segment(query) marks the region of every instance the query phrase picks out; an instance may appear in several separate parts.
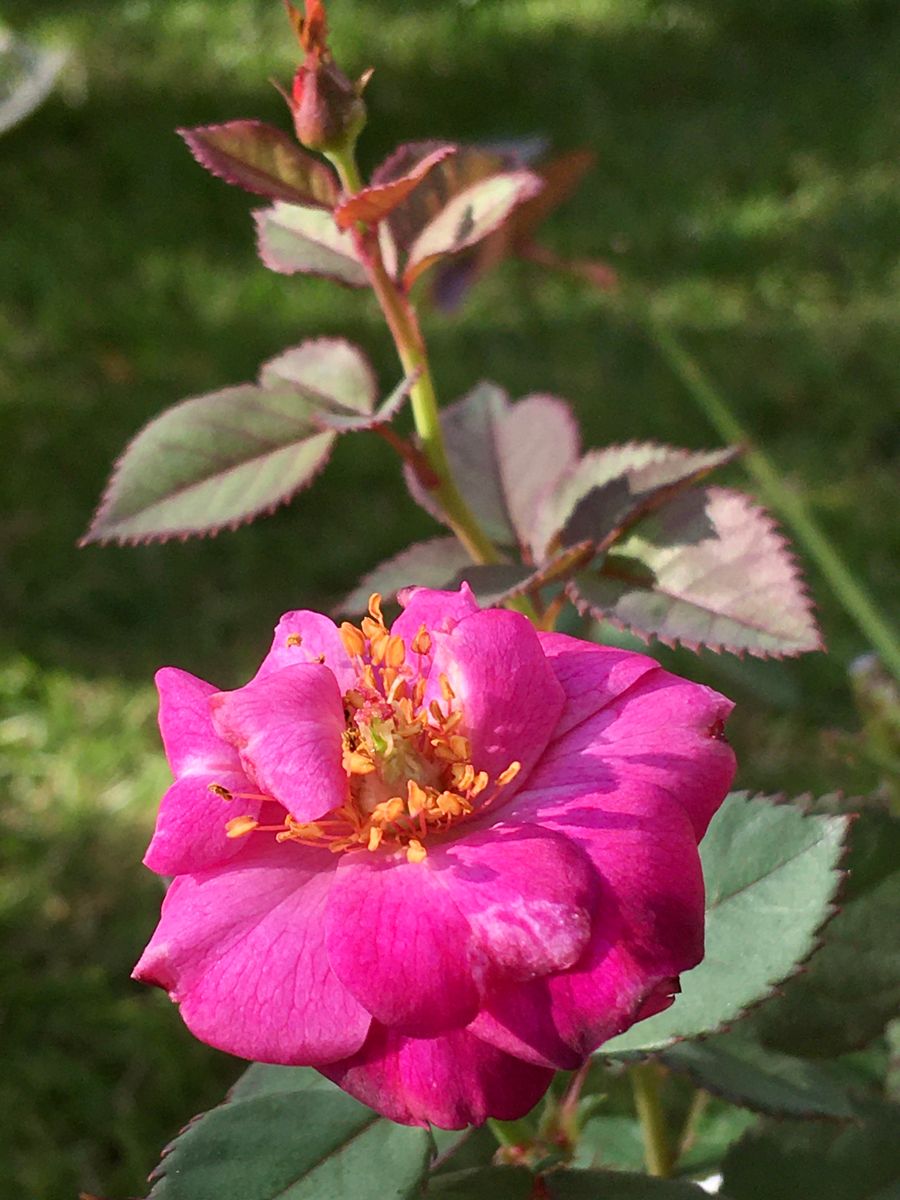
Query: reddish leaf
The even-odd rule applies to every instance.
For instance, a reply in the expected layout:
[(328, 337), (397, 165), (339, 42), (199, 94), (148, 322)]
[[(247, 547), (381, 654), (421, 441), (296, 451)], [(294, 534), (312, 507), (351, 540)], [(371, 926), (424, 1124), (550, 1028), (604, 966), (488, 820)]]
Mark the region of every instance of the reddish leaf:
[(740, 452), (737, 448), (695, 452), (651, 443), (627, 443), (589, 452), (572, 469), (541, 507), (536, 524), (535, 556), (541, 559), (552, 545), (568, 546), (592, 540), (598, 547), (605, 548), (622, 529), (714, 470), (734, 460)]
[(337, 201), (339, 192), (336, 176), (330, 168), (301, 149), (289, 135), (275, 127), (256, 120), (238, 120), (223, 124), (179, 129), (178, 132), (185, 141), (197, 162), (220, 179), (253, 193), (290, 203), (332, 209)]
[(403, 274), (403, 283), (408, 288), (429, 267), (447, 255), (455, 254), (479, 242), (497, 229), (519, 204), (535, 196), (543, 186), (539, 177), (527, 170), (498, 173), (471, 186), (453, 197), (422, 231), (411, 246)]
[(341, 202), (335, 210), (335, 221), (341, 230), (349, 229), (358, 221), (376, 224), (393, 212), (422, 182), (426, 175), (437, 165), (455, 153), (456, 146), (444, 144), (418, 161), (408, 174), (389, 182), (365, 188)]
[(577, 575), (569, 591), (579, 610), (671, 645), (680, 642), (693, 649), (701, 647), (765, 656), (795, 655), (823, 648), (810, 604), (795, 562), (768, 514), (740, 493), (715, 487), (688, 491), (636, 525), (609, 553), (599, 570)]
[[(471, 146), (458, 146), (455, 153), (429, 172), (427, 179), (389, 216), (389, 225), (399, 252), (406, 253), (423, 230), (454, 197), (473, 184), (507, 169), (510, 164), (508, 158), (491, 151)], [(413, 172), (420, 163), (445, 145), (432, 140), (401, 145), (372, 174), (372, 185), (379, 186), (404, 178)]]

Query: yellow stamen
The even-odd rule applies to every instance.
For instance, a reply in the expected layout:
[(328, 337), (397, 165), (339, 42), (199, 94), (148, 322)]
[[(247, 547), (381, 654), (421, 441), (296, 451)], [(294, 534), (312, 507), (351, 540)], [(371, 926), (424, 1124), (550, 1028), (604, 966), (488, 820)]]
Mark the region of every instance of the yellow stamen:
[(404, 663), (406, 654), (405, 645), (402, 638), (398, 635), (394, 635), (389, 638), (387, 645), (386, 660), (388, 666), (395, 669), (399, 669)]
[(445, 700), (452, 701), (455, 697), (455, 693), (452, 688), (446, 675), (442, 673), (439, 677), (439, 681), (442, 694)]
[(298, 633), (295, 632), (288, 635), (286, 639), (286, 646), (289, 648), (298, 647), (302, 645), (302, 636)]
[(471, 759), (471, 747), (468, 739), (461, 735), (452, 735), (449, 740), (450, 747), (458, 759), (465, 761)]
[(360, 623), (361, 628), (366, 637), (370, 639), (374, 639), (380, 636), (385, 630), (383, 623), (376, 621), (369, 617), (364, 617)]
[(370, 644), (371, 648), (370, 653), (371, 662), (376, 665), (381, 664), (384, 660), (389, 647), (390, 638), (386, 630), (378, 628), (378, 632), (370, 636)]
[(352, 657), (362, 655), (365, 650), (365, 639), (363, 633), (355, 626), (348, 622), (343, 622), (339, 631), (341, 639), (348, 653)]
[(368, 850), (373, 852), (378, 849), (383, 837), (383, 830), (379, 828), (374, 827), (370, 828), (367, 846)]
[(440, 706), (436, 700), (432, 700), (429, 706), (429, 711), (431, 715), (437, 723), (442, 724), (445, 719), (444, 714)]
[(474, 798), (480, 794), (487, 786), (489, 782), (489, 777), (487, 771), (479, 771), (468, 789), (469, 795)]
[(353, 775), (366, 775), (376, 771), (376, 765), (369, 756), (362, 752), (358, 751), (345, 751), (342, 760), (344, 770)]
[(430, 652), (432, 645), (432, 640), (424, 624), (422, 624), (416, 634), (411, 643), (411, 648), (414, 653), (421, 655), (426, 655)]
[(210, 783), (208, 786), (208, 790), (224, 801), (232, 801), (234, 797), (232, 792), (221, 784), (215, 783)]
[(248, 815), (244, 815), (230, 820), (225, 824), (226, 836), (231, 839), (241, 837), (249, 833), (258, 827), (259, 823), (256, 819)]
[(428, 807), (429, 800), (426, 791), (414, 780), (408, 780), (407, 785), (407, 808), (410, 815), (414, 818), (421, 812)]
[(417, 864), (423, 862), (427, 856), (427, 851), (421, 842), (417, 839), (411, 839), (406, 849), (407, 859), (410, 864)]
[(521, 769), (522, 764), (518, 761), (513, 761), (497, 778), (497, 787), (504, 787), (516, 777)]
[(382, 597), (380, 593), (376, 592), (371, 594), (368, 603), (368, 610), (371, 615), (379, 624), (383, 625), (384, 621), (382, 613)]

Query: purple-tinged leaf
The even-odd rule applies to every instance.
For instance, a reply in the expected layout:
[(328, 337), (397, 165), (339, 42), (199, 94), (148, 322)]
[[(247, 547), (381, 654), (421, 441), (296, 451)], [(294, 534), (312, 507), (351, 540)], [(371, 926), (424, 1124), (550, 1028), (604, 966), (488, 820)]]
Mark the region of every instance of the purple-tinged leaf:
[(454, 254), (481, 241), (499, 227), (518, 205), (536, 195), (543, 185), (539, 177), (526, 169), (495, 175), (471, 186), (454, 197), (422, 231), (411, 246), (403, 275), (404, 286), (410, 287), (427, 268), (447, 255)]
[[(444, 209), (452, 198), (473, 184), (517, 165), (510, 157), (485, 148), (473, 146), (458, 146), (455, 153), (429, 172), (427, 177), (387, 219), (399, 251), (405, 254), (428, 224)], [(372, 174), (372, 186), (380, 186), (410, 175), (420, 164), (445, 144), (434, 140), (402, 144)]]
[(431, 170), (454, 153), (457, 148), (453, 145), (442, 145), (416, 163), (406, 175), (388, 182), (367, 187), (342, 201), (335, 210), (335, 219), (340, 230), (350, 229), (358, 220), (373, 225), (383, 220), (416, 189)]
[(401, 381), (376, 410), (368, 414), (355, 414), (350, 412), (322, 410), (316, 414), (315, 420), (319, 427), (340, 432), (351, 432), (371, 430), (390, 423), (401, 409), (419, 375), (419, 371), (415, 371)]
[(339, 604), (336, 611), (352, 613), (365, 611), (372, 592), (378, 592), (386, 600), (393, 599), (401, 589), (412, 586), (421, 586), (439, 589), (446, 589), (455, 578), (471, 561), (461, 543), (454, 537), (446, 537), (415, 544), (382, 563), (364, 576), (353, 590)]
[(795, 655), (823, 648), (810, 603), (797, 567), (786, 544), (768, 514), (740, 492), (707, 487), (686, 492), (638, 524), (615, 545), (598, 570), (582, 572), (570, 585), (570, 596), (580, 611), (674, 646), (678, 641), (695, 650), (700, 646), (763, 657)]
[(285, 351), (263, 365), (260, 371), (260, 384), (264, 387), (272, 387), (285, 383), (299, 388), (310, 398), (320, 400), (323, 407), (348, 409), (359, 414), (367, 415), (373, 413), (377, 397), (377, 382), (368, 360), (355, 345), (341, 338), (321, 338), (308, 340)]
[(332, 213), (322, 209), (278, 202), (271, 207), (254, 211), (257, 226), (259, 255), (265, 266), (281, 274), (301, 273), (329, 278), (348, 286), (359, 288), (369, 286), (364, 266), (357, 253), (353, 236), (337, 228)]
[(628, 524), (669, 500), (717, 468), (734, 460), (740, 452), (737, 448), (695, 452), (652, 443), (627, 443), (589, 452), (568, 473), (540, 507), (535, 522), (534, 556), (540, 559), (556, 545), (567, 546), (590, 540), (603, 549)]
[(198, 163), (218, 178), (252, 193), (290, 203), (332, 209), (339, 198), (339, 186), (333, 170), (301, 149), (294, 139), (278, 128), (256, 120), (237, 120), (222, 124), (181, 129), (177, 131), (184, 140)]
[[(260, 385), (249, 384), (186, 400), (152, 421), (134, 438), (117, 466), (83, 544), (99, 541), (139, 542), (215, 532), (224, 527), (235, 527), (290, 500), (299, 489), (308, 485), (325, 464), (343, 419), (348, 429), (368, 426), (383, 420), (383, 412), (374, 413), (375, 389), (370, 369), (361, 351), (341, 340), (323, 339), (305, 343), (263, 366)], [(387, 402), (394, 407), (399, 401), (395, 393)], [(400, 400), (409, 388), (401, 384)]]
[[(558, 398), (536, 394), (511, 404), (502, 388), (484, 381), (461, 399), (441, 411), (441, 422), (452, 473), (464, 496), (490, 538), (502, 545), (531, 544), (534, 523), (544, 494), (552, 490), (575, 463), (579, 448), (577, 427), (567, 404)], [(415, 499), (438, 520), (444, 519), (433, 494), (424, 488), (408, 470), (406, 478)]]

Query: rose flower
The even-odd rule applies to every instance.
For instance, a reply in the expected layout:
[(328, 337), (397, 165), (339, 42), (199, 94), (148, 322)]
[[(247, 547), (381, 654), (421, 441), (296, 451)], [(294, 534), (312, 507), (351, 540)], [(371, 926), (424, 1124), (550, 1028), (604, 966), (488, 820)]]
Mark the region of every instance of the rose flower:
[(735, 761), (721, 730), (732, 704), (716, 692), (668, 673), (647, 656), (535, 630), (518, 612), (480, 609), (466, 584), (457, 593), (412, 589), (402, 597), (406, 609), (388, 630), (376, 595), (360, 628), (302, 610), (282, 617), (271, 650), (247, 686), (226, 693), (174, 667), (159, 671), (160, 726), (175, 782), (165, 795), (145, 862), (154, 872), (173, 877), (157, 928), (133, 975), (167, 989), (191, 1031), (205, 1042), (246, 1059), (313, 1067), (395, 1122), (453, 1127), (521, 1116), (542, 1096), (556, 1068), (575, 1068), (604, 1040), (671, 1004), (682, 973), (703, 955), (704, 890), (697, 844), (731, 783)]

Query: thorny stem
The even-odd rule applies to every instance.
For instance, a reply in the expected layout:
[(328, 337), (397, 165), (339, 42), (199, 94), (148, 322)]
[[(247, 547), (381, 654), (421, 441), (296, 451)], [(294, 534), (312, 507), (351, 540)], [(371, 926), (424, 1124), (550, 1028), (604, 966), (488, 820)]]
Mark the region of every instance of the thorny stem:
[(661, 1078), (659, 1069), (654, 1063), (640, 1063), (629, 1069), (637, 1113), (641, 1127), (646, 1167), (650, 1175), (663, 1178), (671, 1177), (675, 1162), (664, 1111), (661, 1103), (660, 1088)]
[[(414, 423), (424, 455), (436, 481), (435, 494), (449, 523), (476, 564), (502, 563), (502, 557), (480, 526), (458, 489), (451, 473), (438, 413), (438, 404), (426, 348), (414, 309), (392, 279), (385, 268), (377, 236), (373, 231), (363, 229), (360, 233), (366, 253), (366, 264), (374, 291), (390, 328), (400, 360), (407, 374), (418, 373), (410, 392)], [(346, 193), (354, 194), (364, 187), (351, 149), (329, 154)]]
[(879, 610), (864, 587), (855, 578), (845, 562), (814, 518), (801, 497), (785, 484), (776, 468), (762, 450), (755, 446), (723, 397), (700, 366), (665, 324), (648, 311), (646, 317), (655, 344), (685, 387), (724, 440), (747, 445), (743, 461), (767, 499), (790, 526), (796, 539), (815, 563), (850, 617), (879, 654), (886, 668), (900, 680), (900, 640), (888, 621)]

